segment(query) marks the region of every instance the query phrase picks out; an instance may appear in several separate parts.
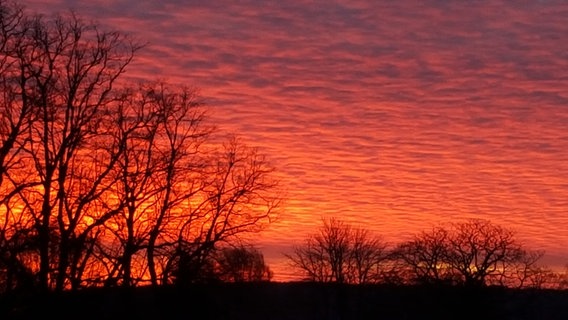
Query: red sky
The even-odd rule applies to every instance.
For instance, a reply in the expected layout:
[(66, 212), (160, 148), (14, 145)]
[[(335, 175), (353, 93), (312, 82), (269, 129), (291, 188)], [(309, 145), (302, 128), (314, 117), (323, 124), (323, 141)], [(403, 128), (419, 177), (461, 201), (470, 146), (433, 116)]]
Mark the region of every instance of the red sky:
[(228, 132), (235, 132), (265, 153), (277, 169), (288, 194), (281, 219), (261, 235), (260, 243), (279, 280), (286, 277), (282, 254), (319, 226), (321, 217), (334, 216), (369, 229), (395, 243), (438, 222), (476, 217), (488, 219), (514, 229), (528, 246), (547, 251), (544, 262), (554, 267), (568, 264), (568, 2), (564, 1), (341, 1), (273, 1), (251, 0), (240, 1), (124, 0), (116, 1), (26, 0), (21, 2), (30, 10), (46, 14), (71, 9), (87, 20), (95, 20), (102, 26), (128, 33), (148, 44), (127, 71), (127, 77), (152, 80), (158, 77), (172, 83), (198, 87), (212, 111), (212, 121)]

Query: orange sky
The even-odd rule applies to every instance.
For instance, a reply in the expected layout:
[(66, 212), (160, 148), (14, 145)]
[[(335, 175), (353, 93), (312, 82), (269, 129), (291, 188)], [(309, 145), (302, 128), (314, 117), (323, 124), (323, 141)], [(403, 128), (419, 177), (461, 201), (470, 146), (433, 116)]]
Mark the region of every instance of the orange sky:
[(71, 8), (87, 20), (94, 20), (105, 27), (120, 30), (148, 43), (128, 70), (126, 76), (137, 79), (163, 78), (169, 82), (196, 86), (211, 108), (212, 121), (228, 132), (236, 132), (270, 157), (288, 193), (281, 218), (259, 237), (261, 245), (278, 281), (291, 275), (282, 264), (282, 254), (319, 226), (321, 217), (334, 216), (368, 228), (394, 242), (439, 222), (473, 217), (486, 218), (516, 230), (520, 238), (533, 248), (547, 251), (544, 262), (554, 267), (568, 263), (568, 22), (568, 1), (488, 1), (484, 2), (410, 1), (199, 1), (165, 0), (161, 1), (23, 0), (28, 9), (47, 14)]

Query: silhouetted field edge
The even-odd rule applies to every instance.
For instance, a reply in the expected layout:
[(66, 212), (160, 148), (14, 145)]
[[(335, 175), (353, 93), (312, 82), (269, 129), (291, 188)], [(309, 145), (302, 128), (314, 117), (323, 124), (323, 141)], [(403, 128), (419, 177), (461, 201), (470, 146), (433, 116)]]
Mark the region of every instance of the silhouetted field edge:
[(500, 287), (469, 288), (453, 286), (348, 285), (300, 282), (262, 282), (258, 283), (235, 283), (197, 284), (184, 287), (92, 288), (77, 291), (45, 294), (10, 294), (1, 297), (2, 312), (1, 319), (35, 319), (48, 317), (59, 319), (273, 319), (562, 319), (568, 318), (568, 290), (528, 289), (515, 289)]

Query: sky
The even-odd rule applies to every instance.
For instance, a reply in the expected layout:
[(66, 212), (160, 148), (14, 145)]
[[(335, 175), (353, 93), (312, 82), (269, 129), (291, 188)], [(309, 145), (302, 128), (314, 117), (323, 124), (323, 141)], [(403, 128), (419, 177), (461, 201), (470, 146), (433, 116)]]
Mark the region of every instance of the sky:
[(170, 83), (196, 87), (211, 110), (211, 119), (220, 129), (237, 134), (268, 157), (287, 193), (279, 219), (257, 238), (277, 279), (293, 277), (282, 256), (321, 225), (321, 219), (332, 216), (369, 230), (394, 244), (442, 222), (481, 217), (515, 230), (518, 238), (531, 248), (546, 250), (542, 262), (556, 268), (568, 263), (568, 1), (453, 1), (297, 0), (293, 1), (259, 0), (226, 1), (150, 0), (25, 0), (20, 2), (32, 11), (47, 14), (69, 10), (108, 29), (118, 30), (146, 43), (125, 74), (133, 79), (161, 79)]

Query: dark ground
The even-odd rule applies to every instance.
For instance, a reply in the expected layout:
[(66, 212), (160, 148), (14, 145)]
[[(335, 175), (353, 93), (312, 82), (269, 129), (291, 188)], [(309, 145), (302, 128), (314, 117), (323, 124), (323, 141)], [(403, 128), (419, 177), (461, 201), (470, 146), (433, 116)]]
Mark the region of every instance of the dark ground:
[(489, 319), (510, 320), (537, 319), (541, 320), (558, 319), (568, 319), (568, 291), (542, 290), (516, 290), (500, 288), (467, 289), (456, 287), (346, 286), (303, 283), (256, 283), (252, 284), (231, 284), (197, 285), (184, 288), (164, 287), (156, 289), (149, 288), (101, 290), (90, 289), (73, 293), (69, 292), (44, 296), (11, 294), (0, 298), (0, 319), (138, 319), (244, 319), (248, 320), (265, 319), (469, 319)]

